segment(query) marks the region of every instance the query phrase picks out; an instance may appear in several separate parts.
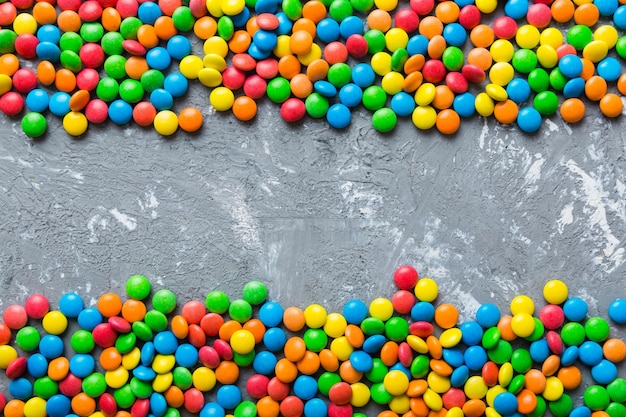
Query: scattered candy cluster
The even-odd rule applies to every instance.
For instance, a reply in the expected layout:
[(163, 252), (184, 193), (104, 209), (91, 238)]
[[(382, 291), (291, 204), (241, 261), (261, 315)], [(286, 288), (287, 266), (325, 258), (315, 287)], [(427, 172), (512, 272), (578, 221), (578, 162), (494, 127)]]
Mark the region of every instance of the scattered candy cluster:
[[(373, 402), (383, 409), (378, 417), (474, 417), (543, 416), (548, 410), (554, 417), (625, 417), (626, 380), (618, 376), (617, 364), (626, 358), (626, 344), (620, 338), (610, 338), (610, 323), (599, 317), (590, 317), (584, 300), (568, 296), (568, 287), (560, 280), (549, 281), (544, 288), (545, 305), (536, 313), (535, 303), (525, 294), (512, 299), (508, 316), (492, 303), (479, 306), (474, 319), (458, 324), (459, 312), (453, 304), (436, 302), (439, 290), (435, 280), (419, 277), (416, 269), (405, 265), (395, 271), (394, 280), (399, 289), (391, 299), (377, 298), (368, 305), (356, 299), (346, 302), (342, 313), (329, 313), (320, 304), (287, 308), (267, 299), (267, 286), (255, 280), (244, 285), (241, 299), (231, 300), (222, 290), (211, 291), (204, 301), (188, 301), (178, 311), (176, 294), (164, 288), (152, 293), (151, 303), (145, 302), (153, 291), (145, 276), (131, 276), (126, 284), (127, 300), (114, 293), (102, 294), (94, 307), (87, 307), (76, 293), (66, 293), (59, 301), (58, 310), (51, 310), (47, 297), (33, 294), (22, 305), (7, 306), (0, 324), (0, 368), (6, 370), (10, 400), (0, 393), (0, 410), (5, 417), (126, 416), (179, 417), (181, 409), (205, 417), (277, 417), (337, 417), (366, 416), (358, 410), (371, 410)], [(609, 318), (617, 324), (626, 324), (626, 300), (616, 299), (608, 309)], [(585, 388), (581, 405), (566, 392)], [(593, 384), (583, 387), (583, 367), (590, 369)]]
[[(448, 135), (458, 131), (462, 119), (478, 114), (506, 124), (516, 123), (523, 132), (537, 132), (544, 117), (559, 113), (564, 121), (575, 124), (585, 116), (585, 101), (596, 102), (606, 117), (620, 116), (623, 107), (620, 95), (626, 93), (626, 80), (618, 57), (626, 58), (626, 38), (617, 32), (626, 28), (626, 6), (615, 0), (510, 0), (503, 6), (504, 15), (482, 20), (497, 9), (498, 0), (410, 0), (409, 7), (401, 7), (396, 0), (188, 0), (139, 1), (135, 0), (11, 0), (0, 3), (0, 111), (12, 117), (24, 113), (21, 126), (26, 134), (36, 138), (47, 132), (46, 112), (63, 118), (64, 129), (75, 137), (84, 134), (90, 123), (102, 123), (109, 119), (120, 126), (133, 121), (141, 126), (153, 126), (161, 135), (171, 135), (179, 129), (192, 133), (203, 125), (203, 113), (190, 106), (175, 114), (174, 100), (185, 95), (192, 79), (212, 89), (208, 100), (217, 111), (230, 111), (242, 122), (256, 117), (258, 100), (265, 96), (280, 106), (281, 118), (290, 123), (306, 117), (325, 118), (330, 126), (340, 129), (350, 125), (353, 109), (362, 107), (372, 112), (372, 127), (381, 132), (392, 131), (401, 117), (410, 117), (418, 129), (436, 129)], [(204, 41), (202, 58), (193, 54), (189, 33)], [(38, 59), (35, 71), (21, 61)], [(557, 25), (568, 25), (565, 37)]]

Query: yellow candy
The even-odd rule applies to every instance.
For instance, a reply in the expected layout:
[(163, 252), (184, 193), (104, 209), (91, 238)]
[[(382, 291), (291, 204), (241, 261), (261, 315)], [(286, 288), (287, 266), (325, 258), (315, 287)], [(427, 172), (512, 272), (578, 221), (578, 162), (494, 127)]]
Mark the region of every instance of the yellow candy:
[(398, 0), (375, 0), (375, 4), (378, 9), (384, 10), (390, 12), (394, 10), (397, 6), (398, 4)]
[(428, 384), (429, 388), (438, 393), (442, 394), (449, 390), (451, 386), (450, 379), (447, 377), (441, 376), (434, 372), (429, 372), (427, 379)]
[(445, 417), (464, 417), (464, 415), (463, 411), (460, 407), (456, 406), (451, 408), (450, 408), (446, 414)]
[(361, 382), (356, 382), (358, 383), (351, 384), (352, 397), (350, 402), (352, 406), (357, 407), (363, 407), (369, 403), (370, 397), (370, 392), (369, 387), (365, 384)]
[(122, 356), (122, 366), (128, 370), (131, 370), (135, 368), (139, 365), (141, 357), (141, 352), (138, 347), (134, 347), (131, 351)]
[(564, 387), (562, 381), (555, 376), (551, 376), (546, 379), (546, 386), (542, 394), (545, 400), (550, 401), (556, 401), (562, 396), (564, 391)]
[(406, 48), (409, 38), (408, 34), (403, 29), (397, 28), (391, 28), (385, 35), (386, 48), (393, 53), (397, 50), (402, 48)]
[(17, 351), (13, 347), (9, 345), (0, 345), (0, 369), (6, 369), (13, 360), (17, 359), (18, 355)]
[(483, 13), (487, 14), (491, 13), (496, 9), (497, 5), (497, 0), (477, 0), (475, 3), (476, 7)]
[(15, 18), (13, 22), (13, 30), (17, 35), (28, 34), (33, 35), (37, 32), (37, 28), (38, 24), (34, 17), (28, 13), (19, 13)]
[(510, 309), (512, 314), (515, 315), (519, 313), (523, 312), (527, 313), (531, 315), (534, 314), (535, 308), (533, 300), (529, 297), (525, 295), (520, 295), (515, 297), (514, 297), (510, 304)]
[(431, 389), (429, 387), (423, 395), (423, 399), (426, 404), (430, 409), (434, 411), (440, 411), (443, 407), (443, 401), (440, 395)]
[(291, 37), (288, 35), (281, 35), (277, 37), (277, 42), (276, 46), (273, 50), (273, 54), (279, 59), (285, 56), (292, 55), (292, 52), (290, 46), (290, 41)]
[(431, 128), (435, 125), (436, 121), (437, 114), (434, 108), (430, 106), (417, 106), (412, 114), (412, 122), (418, 129), (423, 130), (427, 130)]
[(501, 386), (506, 387), (510, 384), (514, 374), (514, 370), (510, 362), (505, 362), (507, 363), (502, 364), (499, 370), (498, 377), (498, 382)]
[(167, 355), (157, 354), (154, 359), (152, 363), (152, 369), (158, 374), (163, 374), (167, 373), (171, 371), (175, 365), (176, 361), (174, 355)]
[(558, 55), (555, 48), (550, 45), (545, 44), (538, 47), (536, 53), (538, 60), (539, 64), (545, 68), (554, 68), (558, 63)]
[(12, 78), (5, 74), (0, 74), (0, 96), (7, 92), (11, 90), (12, 86)]
[(428, 353), (429, 349), (427, 343), (423, 339), (418, 336), (412, 335), (408, 335), (410, 336), (407, 336), (406, 340), (410, 347), (415, 351), (421, 354), (425, 354)]
[(423, 83), (417, 90), (415, 94), (415, 101), (418, 106), (427, 106), (433, 101), (436, 94), (436, 88), (434, 84), (430, 83)]
[(495, 105), (492, 98), (486, 93), (482, 92), (477, 95), (475, 99), (475, 107), (478, 114), (484, 117), (488, 117), (492, 115), (494, 110)]
[(485, 88), (485, 90), (489, 97), (496, 101), (505, 101), (508, 97), (508, 95), (505, 88), (500, 85), (498, 85), (494, 83), (489, 83)]
[(47, 417), (46, 406), (46, 401), (42, 398), (36, 397), (28, 399), (24, 405), (23, 411), (24, 417)]
[(198, 74), (205, 66), (202, 59), (194, 55), (188, 55), (181, 60), (179, 64), (179, 71), (188, 79), (198, 79)]
[(569, 292), (567, 285), (563, 281), (554, 279), (556, 280), (551, 280), (546, 283), (543, 290), (543, 294), (546, 301), (551, 304), (559, 304), (563, 303), (567, 300)]
[(389, 405), (389, 409), (399, 415), (403, 415), (410, 410), (410, 398), (405, 395), (400, 395), (392, 398), (388, 405)]
[(68, 321), (66, 317), (59, 311), (50, 311), (43, 317), (42, 324), (44, 330), (48, 333), (54, 335), (60, 335), (66, 330), (68, 325)]
[(71, 111), (64, 116), (63, 121), (63, 126), (67, 133), (73, 136), (79, 136), (83, 134), (87, 130), (88, 126), (88, 121), (85, 115), (81, 112)]
[(466, 395), (469, 399), (480, 399), (484, 398), (488, 391), (488, 387), (484, 380), (481, 376), (474, 375), (474, 376), (469, 377), (464, 386), (464, 391)]
[(492, 83), (496, 84), (500, 86), (505, 86), (515, 77), (515, 72), (513, 66), (507, 62), (496, 62), (491, 68), (489, 72), (489, 77)]
[(211, 105), (218, 111), (225, 111), (230, 110), (233, 104), (234, 100), (234, 96), (233, 92), (229, 89), (225, 87), (217, 87), (210, 93), (209, 100)]
[(517, 43), (520, 48), (532, 49), (536, 47), (539, 43), (540, 39), (540, 32), (535, 26), (527, 24), (520, 27), (517, 32), (515, 39)]
[(494, 401), (496, 396), (501, 393), (506, 392), (506, 389), (500, 385), (496, 385), (494, 386), (489, 388), (486, 395), (486, 399), (487, 403), (490, 407), (494, 407)]
[(230, 344), (234, 352), (243, 355), (247, 354), (254, 350), (255, 344), (255, 337), (250, 331), (243, 329), (235, 331), (231, 336)]
[(193, 372), (192, 377), (193, 386), (197, 389), (201, 391), (205, 392), (209, 391), (215, 387), (216, 383), (216, 377), (214, 372), (212, 369), (205, 367), (199, 367)]
[(206, 0), (206, 6), (208, 11), (210, 15), (217, 18), (221, 17), (224, 13), (222, 9), (222, 0)]
[(523, 312), (514, 315), (511, 321), (511, 327), (513, 331), (517, 336), (522, 337), (528, 337), (534, 332), (536, 324), (533, 317), (530, 314)]
[(348, 340), (344, 335), (340, 337), (336, 338), (331, 342), (330, 347), (331, 352), (335, 354), (340, 361), (345, 361), (349, 359), (351, 354), (354, 349), (350, 344)]
[(503, 417), (492, 407), (487, 407), (485, 411), (485, 417)]
[(593, 2), (593, 0), (574, 0), (574, 3), (578, 6), (582, 5), (583, 4), (588, 4)]
[(597, 28), (594, 32), (594, 37), (593, 35), (594, 40), (604, 41), (609, 49), (613, 48), (616, 44), (619, 37), (617, 30), (613, 26), (609, 25), (602, 25)]
[(198, 72), (198, 79), (201, 84), (207, 87), (216, 87), (222, 84), (222, 76), (220, 72), (215, 69), (211, 68), (204, 68)]
[(387, 392), (393, 396), (400, 395), (404, 394), (408, 388), (409, 384), (409, 379), (405, 373), (399, 370), (391, 370), (384, 376), (383, 384)]
[(105, 372), (105, 380), (108, 386), (114, 389), (118, 389), (125, 385), (128, 381), (129, 377), (129, 373), (127, 369), (121, 366), (116, 369), (112, 371)]
[(297, 55), (297, 57), (301, 64), (306, 66), (310, 65), (314, 61), (322, 57), (322, 50), (320, 46), (315, 43), (313, 43), (309, 52), (305, 54), (301, 54)]
[(416, 296), (420, 301), (431, 302), (437, 298), (438, 294), (438, 287), (437, 283), (433, 280), (429, 278), (423, 278), (419, 280), (414, 289), (414, 292)]
[(156, 131), (160, 134), (164, 136), (169, 136), (173, 134), (177, 131), (178, 127), (178, 118), (176, 114), (170, 110), (162, 110), (157, 113), (153, 122), (154, 127)]
[(158, 374), (153, 381), (152, 387), (155, 392), (165, 392), (172, 385), (173, 381), (173, 374), (170, 372), (162, 374)]
[(499, 39), (494, 41), (489, 50), (494, 62), (509, 62), (512, 58), (515, 51), (512, 43), (507, 40)]
[(564, 37), (560, 30), (551, 27), (545, 29), (541, 32), (540, 39), (540, 45), (547, 45), (553, 47), (555, 50), (558, 46), (563, 45)]
[(374, 72), (380, 76), (384, 76), (391, 71), (391, 55), (385, 52), (377, 52), (372, 56), (371, 61), (371, 65)]
[(221, 0), (221, 9), (223, 13), (230, 16), (234, 16), (240, 13), (244, 10), (245, 6), (245, 0)]
[(451, 328), (442, 332), (439, 338), (442, 347), (447, 348), (451, 348), (457, 345), (461, 342), (462, 336), (462, 331), (458, 328)]
[(324, 331), (328, 336), (332, 338), (336, 338), (344, 335), (345, 330), (347, 326), (347, 322), (344, 316), (338, 313), (332, 313), (327, 316), (326, 322), (324, 325)]
[(308, 327), (315, 329), (322, 328), (326, 322), (327, 318), (327, 313), (326, 309), (322, 306), (318, 304), (312, 304), (304, 309), (305, 322)]
[(369, 312), (372, 317), (385, 321), (392, 317), (394, 310), (392, 302), (388, 299), (384, 298), (378, 298), (373, 300), (370, 304), (369, 308)]
[(609, 47), (604, 41), (600, 40), (594, 40), (587, 44), (584, 48), (582, 54), (584, 58), (588, 59), (594, 63), (598, 62), (605, 58), (608, 53)]
[(223, 39), (218, 36), (212, 36), (205, 41), (203, 47), (203, 51), (205, 55), (211, 54), (213, 53), (225, 58), (229, 52), (229, 48), (227, 42)]
[[(221, 73), (226, 69), (227, 65), (226, 60), (221, 55), (213, 53), (208, 53), (210, 54), (205, 55), (201, 61), (204, 68), (208, 68), (217, 70)], [(199, 59), (199, 57), (192, 57)], [(187, 58), (191, 56), (185, 57)]]
[(390, 95), (394, 95), (402, 91), (403, 91), (404, 81), (404, 76), (398, 72), (392, 71), (383, 76), (381, 82), (381, 86), (386, 93)]

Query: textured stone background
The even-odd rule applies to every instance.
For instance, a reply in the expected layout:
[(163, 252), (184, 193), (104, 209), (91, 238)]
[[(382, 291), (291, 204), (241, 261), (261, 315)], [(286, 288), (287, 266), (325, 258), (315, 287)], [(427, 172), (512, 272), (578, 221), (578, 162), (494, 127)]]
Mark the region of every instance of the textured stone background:
[(0, 171), (0, 310), (12, 303), (22, 303), (32, 292), (44, 292), (56, 300), (63, 292), (76, 291), (92, 304), (106, 290), (121, 292), (127, 277), (138, 272), (152, 279), (155, 288), (168, 287), (180, 295), (180, 302), (203, 298), (212, 289), (221, 289), (237, 298), (245, 282), (256, 278), (269, 284), (270, 298), (286, 305), (321, 304), (336, 312), (352, 297), (367, 301), (393, 295), (392, 273), (400, 264), (413, 264), (422, 275), (437, 279), (441, 289), (439, 301), (456, 303), (468, 318), (481, 303), (494, 302), (507, 312), (510, 299), (521, 293), (534, 297), (542, 306), (541, 290), (545, 282), (556, 277), (569, 283), (571, 294), (588, 300), (591, 314), (607, 317), (607, 305), (617, 297), (625, 297), (626, 178), (625, 139), (619, 121), (608, 122), (592, 111), (582, 124), (570, 128), (557, 118), (548, 119), (537, 136), (520, 135), (518, 131), (477, 117), (463, 124), (461, 132), (452, 138), (418, 131), (407, 119), (389, 136), (372, 130), (367, 113), (358, 113), (347, 131), (330, 130), (325, 123), (309, 119), (293, 127), (280, 121), (277, 107), (264, 103), (254, 123), (242, 124), (229, 114), (210, 112), (206, 90), (194, 91), (186, 101), (207, 109), (204, 129), (197, 136), (180, 133), (166, 140), (151, 130), (111, 126), (91, 127), (83, 139), (69, 138), (51, 115), (49, 135), (35, 142), (22, 135), (18, 120), (0, 118)]

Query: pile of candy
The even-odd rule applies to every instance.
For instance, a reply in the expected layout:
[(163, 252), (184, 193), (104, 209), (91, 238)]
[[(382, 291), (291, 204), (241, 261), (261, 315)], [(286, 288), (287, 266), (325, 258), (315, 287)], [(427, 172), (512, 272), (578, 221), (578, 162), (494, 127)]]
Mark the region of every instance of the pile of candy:
[[(236, 118), (245, 122), (256, 117), (258, 100), (264, 97), (279, 105), (283, 120), (294, 123), (306, 116), (324, 119), (337, 130), (349, 126), (354, 108), (371, 110), (372, 126), (381, 133), (394, 130), (399, 118), (410, 118), (419, 130), (435, 128), (447, 135), (458, 131), (462, 119), (477, 115), (494, 118), (502, 124), (516, 123), (523, 132), (537, 132), (544, 117), (559, 113), (565, 122), (576, 123), (585, 116), (585, 102), (597, 102), (605, 117), (619, 117), (623, 108), (620, 94), (626, 93), (626, 76), (622, 73), (619, 57), (626, 57), (626, 36), (619, 36), (618, 30), (626, 28), (626, 7), (615, 0), (525, 0), (507, 0), (502, 17), (490, 16), (488, 25), (483, 18), (497, 10), (498, 0), (411, 0), (406, 8), (396, 0), (161, 0), (157, 2), (130, 0), (11, 0), (0, 3), (0, 111), (10, 116), (22, 115), (22, 127), (27, 136), (38, 137), (47, 132), (46, 112), (63, 118), (64, 130), (77, 137), (86, 132), (89, 124), (108, 121), (122, 125), (133, 121), (140, 126), (153, 126), (160, 135), (169, 136), (179, 129), (194, 133), (203, 126), (203, 113), (193, 106), (174, 113), (175, 99), (185, 95), (192, 79), (212, 89), (208, 101), (217, 111), (232, 111)], [(203, 58), (192, 54), (191, 32), (203, 43)], [(568, 25), (565, 36), (558, 25)]]
[[(102, 294), (94, 307), (86, 307), (77, 293), (63, 294), (57, 310), (52, 310), (45, 296), (32, 294), (23, 305), (7, 306), (0, 327), (0, 368), (5, 369), (11, 401), (0, 393), (0, 410), (5, 417), (126, 416), (179, 417), (181, 409), (207, 417), (277, 417), (344, 417), (374, 415), (372, 406), (381, 408), (378, 417), (472, 417), (543, 416), (548, 410), (554, 417), (625, 417), (626, 380), (618, 376), (617, 364), (626, 358), (626, 344), (620, 338), (609, 338), (610, 324), (600, 317), (587, 317), (587, 304), (581, 299), (568, 296), (568, 287), (560, 280), (549, 281), (544, 288), (545, 305), (536, 314), (534, 301), (523, 294), (510, 301), (511, 315), (503, 314), (495, 304), (480, 305), (473, 319), (458, 324), (459, 312), (453, 304), (436, 302), (439, 288), (433, 279), (419, 277), (415, 269), (406, 265), (396, 270), (394, 280), (399, 289), (391, 298), (376, 298), (368, 305), (356, 299), (346, 302), (342, 313), (329, 313), (320, 304), (287, 308), (267, 299), (267, 286), (255, 280), (244, 285), (242, 298), (233, 300), (220, 290), (210, 292), (204, 301), (188, 301), (177, 311), (177, 295), (164, 288), (152, 293), (151, 303), (145, 303), (153, 289), (145, 276), (132, 276), (126, 283), (127, 300), (113, 293)], [(626, 300), (616, 299), (608, 309), (609, 318), (617, 324), (626, 324)], [(566, 392), (585, 388), (581, 405)], [(584, 368), (590, 369), (593, 385), (582, 386)]]

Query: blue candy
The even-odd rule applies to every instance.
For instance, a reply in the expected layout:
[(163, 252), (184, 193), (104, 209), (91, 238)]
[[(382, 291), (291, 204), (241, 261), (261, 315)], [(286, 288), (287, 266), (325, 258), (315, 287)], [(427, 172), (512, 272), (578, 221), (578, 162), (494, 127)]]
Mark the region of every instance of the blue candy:
[(128, 123), (132, 118), (132, 114), (133, 110), (130, 104), (120, 99), (113, 101), (110, 105), (108, 110), (109, 118), (115, 123), (119, 125), (124, 125)]
[(172, 72), (165, 77), (164, 82), (164, 89), (170, 93), (174, 97), (180, 97), (184, 95), (188, 91), (189, 81), (179, 72)]
[(199, 414), (200, 417), (225, 417), (225, 411), (218, 403), (214, 402), (207, 402), (202, 409)]
[(453, 370), (452, 374), (450, 376), (450, 382), (452, 386), (457, 387), (463, 387), (466, 382), (469, 378), (470, 374), (470, 370), (465, 364)]
[(138, 12), (138, 17), (144, 24), (153, 25), (158, 18), (162, 16), (162, 12), (160, 8), (157, 3), (151, 2), (144, 2), (139, 5)]
[(410, 313), (411, 317), (414, 321), (425, 321), (429, 322), (433, 320), (435, 312), (435, 308), (430, 302), (420, 301), (413, 306)]
[(446, 41), (447, 45), (459, 47), (463, 46), (466, 40), (467, 36), (467, 32), (465, 28), (458, 23), (454, 22), (446, 25), (443, 30), (443, 36)]
[(626, 299), (617, 299), (611, 303), (608, 309), (609, 318), (618, 324), (626, 324)]
[(168, 407), (167, 401), (163, 395), (155, 391), (150, 397), (150, 408), (151, 414), (155, 417), (161, 417), (165, 415), (167, 411)]
[[(518, 104), (522, 103), (529, 99), (531, 93), (531, 89), (529, 83), (525, 79), (519, 78), (514, 78), (506, 87), (508, 98)], [(499, 319), (499, 310), (498, 308), (498, 321)]]
[(579, 350), (579, 357), (580, 361), (586, 365), (590, 366), (594, 366), (600, 363), (603, 359), (603, 355), (602, 346), (595, 342), (591, 341), (585, 341), (580, 345)]
[(43, 112), (48, 109), (49, 103), (49, 98), (48, 94), (45, 90), (41, 89), (33, 89), (27, 94), (26, 99), (26, 105), (31, 111), (38, 112)]
[(541, 114), (535, 109), (529, 107), (525, 107), (520, 110), (517, 117), (517, 123), (519, 128), (524, 132), (529, 133), (533, 133), (538, 131), (541, 126), (542, 120)]
[(354, 16), (348, 16), (341, 22), (339, 26), (340, 34), (346, 40), (350, 35), (357, 34), (362, 35), (364, 32), (364, 28), (363, 21), (360, 17)]
[(508, 416), (512, 415), (517, 411), (518, 403), (517, 397), (513, 393), (507, 392), (503, 392), (495, 396), (494, 403), (494, 408), (500, 415), (504, 416)]
[(191, 44), (189, 40), (185, 37), (181, 35), (176, 35), (168, 40), (166, 47), (167, 51), (171, 57), (175, 59), (180, 60), (185, 57), (191, 53)]
[(340, 88), (339, 94), (339, 98), (340, 102), (348, 107), (354, 107), (360, 104), (362, 97), (363, 93), (361, 88), (357, 85), (353, 83), (349, 83)]
[(150, 366), (153, 360), (156, 355), (156, 351), (153, 342), (149, 341), (142, 346), (140, 353), (140, 359), (141, 363), (145, 366)]
[(338, 40), (341, 32), (339, 23), (334, 20), (330, 18), (323, 18), (317, 25), (317, 36), (321, 41), (325, 43), (329, 43)]
[(20, 377), (9, 382), (9, 392), (14, 398), (22, 400), (28, 400), (32, 396), (33, 392), (33, 385), (27, 378)]
[(376, 78), (376, 75), (370, 64), (360, 63), (354, 66), (352, 70), (352, 79), (355, 84), (362, 88), (370, 87), (374, 82)]
[(287, 336), (285, 332), (282, 328), (278, 327), (274, 327), (266, 330), (263, 339), (265, 345), (268, 350), (272, 352), (276, 352), (282, 350), (287, 340)]
[(579, 97), (583, 94), (585, 86), (585, 82), (581, 77), (577, 77), (567, 81), (565, 85), (563, 90), (563, 94), (565, 98), (572, 98)]
[(485, 350), (482, 346), (470, 346), (465, 350), (464, 355), (464, 361), (467, 366), (470, 370), (475, 371), (481, 370), (485, 363), (487, 362), (488, 358), (487, 354)]
[(529, 350), (531, 358), (537, 363), (541, 363), (550, 356), (550, 351), (547, 339), (543, 338), (538, 340), (531, 343)]
[(270, 301), (263, 304), (259, 310), (259, 318), (263, 324), (267, 327), (275, 327), (281, 324), (284, 311), (283, 307), (278, 303)]
[(29, 374), (34, 378), (39, 378), (47, 375), (48, 365), (48, 361), (45, 356), (40, 353), (35, 353), (28, 358), (27, 363), (27, 369)]
[(157, 111), (164, 110), (168, 110), (172, 108), (174, 103), (174, 99), (172, 95), (166, 90), (162, 88), (157, 88), (150, 93), (150, 101)]
[(90, 354), (75, 354), (70, 360), (69, 366), (71, 373), (80, 378), (84, 378), (94, 372), (96, 365), (94, 357)]
[(64, 346), (63, 340), (59, 337), (55, 335), (46, 335), (41, 338), (39, 345), (39, 349), (40, 353), (48, 359), (55, 359), (63, 354)]
[(56, 92), (50, 97), (49, 108), (51, 113), (57, 116), (64, 116), (70, 112), (70, 104), (69, 106), (70, 99), (70, 95), (65, 92)]
[(151, 367), (143, 365), (138, 365), (140, 366), (135, 367), (132, 372), (134, 377), (141, 381), (145, 381), (146, 382), (151, 381), (156, 377), (156, 373)]
[(379, 352), (382, 347), (387, 341), (386, 337), (382, 335), (374, 335), (367, 338), (364, 342), (362, 347), (363, 351), (368, 352), (366, 353), (373, 354)]
[(305, 403), (304, 408), (304, 415), (308, 417), (327, 417), (327, 407), (326, 403), (322, 400), (318, 398), (313, 398)]
[(368, 308), (366, 304), (360, 300), (354, 299), (347, 302), (344, 306), (343, 311), (343, 315), (347, 322), (350, 324), (360, 325), (363, 320), (367, 317), (368, 313)]
[(187, 368), (191, 368), (193, 366), (197, 363), (199, 354), (197, 348), (190, 344), (186, 343), (177, 347), (175, 354), (176, 361), (179, 365)]
[(318, 390), (317, 381), (316, 379), (310, 376), (306, 375), (299, 375), (294, 382), (293, 387), (294, 394), (299, 398), (304, 401), (310, 400), (316, 396)]
[(336, 129), (341, 129), (346, 127), (350, 124), (351, 120), (351, 114), (350, 109), (346, 106), (339, 103), (331, 105), (326, 115), (326, 118), (329, 125)]
[(591, 369), (591, 373), (592, 377), (597, 383), (606, 385), (612, 382), (616, 378), (618, 374), (618, 370), (615, 364), (603, 358), (598, 364), (594, 365)]
[(253, 369), (258, 373), (264, 375), (269, 375), (274, 372), (277, 361), (276, 356), (272, 353), (268, 351), (262, 351), (257, 353), (253, 361)]
[(222, 385), (218, 390), (216, 396), (216, 401), (222, 408), (227, 409), (234, 409), (242, 400), (242, 394), (239, 388), (235, 385)]
[(36, 50), (37, 57), (41, 60), (45, 60), (49, 61), (53, 63), (57, 63), (59, 61), (61, 52), (60, 48), (55, 44), (51, 42), (41, 42), (36, 46)]
[(456, 95), (453, 101), (453, 109), (458, 113), (460, 117), (467, 118), (473, 116), (475, 113), (475, 98), (473, 94), (469, 92), (467, 92)]
[(588, 307), (585, 301), (580, 298), (572, 297), (565, 302), (563, 306), (564, 315), (567, 320), (575, 322), (579, 322), (583, 320), (587, 315)]
[(60, 394), (56, 394), (49, 398), (46, 403), (46, 412), (49, 417), (64, 417), (68, 416), (71, 410), (71, 400), (67, 396)]
[(103, 318), (97, 308), (89, 307), (80, 312), (77, 319), (79, 326), (83, 329), (91, 331), (99, 324), (102, 324)]
[(469, 346), (477, 345), (481, 342), (483, 335), (483, 330), (480, 324), (471, 320), (460, 325), (459, 328), (462, 333), (462, 342)]
[(159, 70), (164, 70), (168, 68), (171, 62), (171, 57), (166, 48), (158, 46), (148, 50), (145, 56), (147, 64), (152, 68)]
[(59, 305), (59, 309), (66, 317), (71, 318), (76, 318), (84, 308), (84, 303), (82, 299), (78, 294), (74, 293), (66, 293), (60, 298)]
[(413, 97), (409, 94), (405, 92), (400, 92), (392, 96), (390, 103), (391, 108), (398, 116), (403, 117), (410, 116), (413, 112), (415, 108), (415, 101)]
[(359, 372), (367, 372), (371, 370), (373, 365), (373, 360), (371, 356), (367, 353), (363, 351), (358, 350), (351, 352), (350, 358), (350, 362), (355, 370)]

